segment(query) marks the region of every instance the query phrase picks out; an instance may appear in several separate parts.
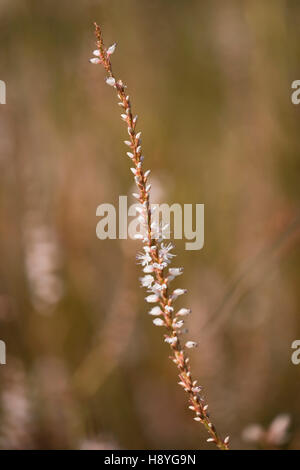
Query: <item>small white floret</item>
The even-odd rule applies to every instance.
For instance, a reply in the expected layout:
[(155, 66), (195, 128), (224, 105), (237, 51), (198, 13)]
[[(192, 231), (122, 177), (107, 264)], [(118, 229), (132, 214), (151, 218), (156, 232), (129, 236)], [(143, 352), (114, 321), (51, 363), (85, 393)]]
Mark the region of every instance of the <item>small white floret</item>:
[(177, 297), (186, 293), (187, 293), (187, 290), (186, 289), (178, 288), (177, 290), (176, 288), (173, 292), (173, 297)]
[(174, 337), (166, 337), (164, 341), (167, 343), (173, 345), (171, 344), (176, 344), (177, 340), (178, 340), (176, 336)]
[(116, 83), (114, 78), (113, 77), (109, 77), (106, 79), (106, 83), (111, 86), (115, 86), (115, 82)]
[(153, 307), (149, 312), (149, 314), (154, 316), (158, 316), (162, 314), (162, 309), (161, 311), (160, 307), (156, 306), (157, 307)]
[(114, 44), (110, 46), (107, 50), (107, 55), (112, 55), (115, 51), (116, 47), (116, 43), (114, 43)]
[(191, 349), (197, 347), (197, 343), (193, 341), (187, 341), (185, 344), (186, 348)]
[(149, 303), (155, 303), (159, 301), (159, 297), (155, 294), (153, 294), (148, 296), (144, 299)]
[(186, 316), (190, 314), (191, 313), (191, 309), (183, 308), (181, 308), (177, 313), (176, 315), (179, 316)]
[(98, 58), (95, 57), (90, 59), (90, 63), (95, 64), (100, 64), (101, 62), (102, 61)]

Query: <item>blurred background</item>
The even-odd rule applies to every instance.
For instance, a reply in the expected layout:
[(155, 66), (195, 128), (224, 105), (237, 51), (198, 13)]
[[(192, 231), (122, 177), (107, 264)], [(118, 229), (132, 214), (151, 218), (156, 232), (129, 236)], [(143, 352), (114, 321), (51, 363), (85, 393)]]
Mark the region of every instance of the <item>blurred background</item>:
[[(160, 328), (153, 327), (138, 279), (141, 273), (134, 256), (141, 243), (128, 240), (99, 240), (96, 236), (96, 207), (102, 203), (117, 204), (119, 196), (132, 193), (132, 177), (123, 142), (127, 131), (120, 121), (114, 91), (105, 85), (103, 68), (88, 64), (94, 45), (93, 20), (102, 24), (106, 44), (119, 43), (113, 58), (114, 72), (126, 82), (139, 119), (147, 168), (151, 168), (156, 202), (205, 203), (205, 247), (200, 251), (184, 251), (184, 241), (177, 242), (175, 266), (186, 267), (179, 286), (190, 289), (184, 305), (194, 310), (189, 322), (189, 338), (199, 342), (199, 347), (191, 353), (192, 368), (204, 387), (214, 423), (223, 437), (230, 433), (233, 449), (267, 447), (300, 448), (300, 366), (291, 364), (292, 342), (300, 337), (299, 242), (299, 127), (300, 107), (291, 103), (291, 83), (300, 78), (300, 3), (295, 0), (196, 1), (162, 0), (88, 0), (77, 2), (69, 0), (0, 0), (0, 79), (7, 83), (7, 105), (0, 105), (0, 339), (7, 343), (7, 364), (0, 366), (0, 448), (5, 449), (211, 449), (200, 426), (193, 421), (168, 353)], [(276, 416), (277, 438), (261, 444), (259, 430), (268, 428)]]

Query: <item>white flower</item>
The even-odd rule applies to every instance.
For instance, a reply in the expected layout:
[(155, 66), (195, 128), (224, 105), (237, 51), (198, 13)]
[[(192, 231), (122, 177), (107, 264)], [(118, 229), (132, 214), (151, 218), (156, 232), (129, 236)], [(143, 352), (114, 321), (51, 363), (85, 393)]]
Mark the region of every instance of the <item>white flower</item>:
[(184, 321), (182, 320), (178, 321), (176, 323), (176, 320), (173, 324), (173, 327), (178, 329), (182, 327), (184, 325)]
[(175, 277), (181, 275), (183, 272), (183, 268), (169, 268), (169, 273), (170, 275)]
[(114, 52), (116, 48), (116, 43), (115, 43), (107, 49), (107, 55), (112, 55)]
[(149, 303), (155, 303), (159, 301), (159, 296), (155, 294), (152, 294), (148, 296), (144, 299)]
[(177, 337), (166, 337), (164, 341), (167, 343), (172, 345), (173, 344), (177, 344), (175, 343), (179, 340), (178, 339)]
[(125, 144), (126, 145), (130, 147), (132, 146), (130, 145), (132, 145), (130, 141), (125, 140), (124, 142)]
[(224, 443), (227, 444), (229, 443), (230, 437), (228, 436), (224, 439)]
[(174, 308), (168, 305), (165, 306), (165, 311), (168, 313), (170, 313), (174, 311)]
[(147, 275), (141, 278), (140, 279), (142, 286), (147, 288), (151, 287), (151, 286), (154, 281), (154, 277), (151, 275)]
[(97, 57), (100, 57), (100, 51), (97, 49), (93, 51), (93, 55)]
[(136, 135), (136, 139), (139, 140), (141, 136), (142, 133), (140, 132), (139, 131)]
[(163, 320), (160, 318), (155, 318), (153, 321), (153, 323), (157, 326), (163, 326), (165, 325), (164, 320)]
[(173, 294), (173, 298), (176, 297), (177, 297), (186, 293), (188, 291), (185, 289), (179, 288), (174, 290), (172, 296)]
[(151, 261), (152, 259), (149, 253), (140, 253), (137, 255), (137, 259), (142, 266), (144, 266), (148, 265)]
[(181, 308), (177, 313), (176, 315), (181, 316), (185, 316), (190, 314), (191, 313), (191, 309), (183, 308)]
[(148, 265), (144, 267), (143, 272), (146, 273), (152, 273), (154, 270), (153, 266), (149, 265)]
[(102, 61), (98, 58), (95, 57), (90, 59), (90, 63), (95, 64), (100, 64), (101, 62)]
[(163, 285), (160, 284), (156, 282), (155, 283), (152, 287), (152, 291), (156, 293), (160, 293), (162, 290), (163, 289)]
[(153, 263), (153, 267), (156, 269), (161, 270), (163, 270), (164, 266), (165, 267), (164, 263), (158, 264), (160, 263)]
[(116, 83), (114, 78), (113, 77), (109, 77), (106, 79), (106, 83), (111, 86), (115, 86), (115, 82)]
[(187, 341), (185, 345), (188, 349), (191, 349), (197, 347), (197, 343), (193, 341)]
[(170, 243), (167, 245), (166, 245), (163, 243), (162, 242), (159, 251), (159, 257), (163, 259), (164, 262), (169, 263), (170, 261), (175, 255), (169, 252), (174, 248), (174, 247), (172, 243)]
[(159, 306), (156, 306), (152, 308), (149, 312), (149, 314), (154, 316), (158, 316), (162, 314), (162, 311)]

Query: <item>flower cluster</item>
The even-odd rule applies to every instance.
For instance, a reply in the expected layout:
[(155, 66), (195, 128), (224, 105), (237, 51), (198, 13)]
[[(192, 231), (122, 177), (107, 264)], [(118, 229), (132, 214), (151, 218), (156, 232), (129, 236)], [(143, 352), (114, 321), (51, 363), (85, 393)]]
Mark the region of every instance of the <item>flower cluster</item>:
[(183, 268), (169, 267), (171, 260), (175, 256), (172, 252), (174, 246), (170, 243), (165, 245), (164, 238), (164, 231), (169, 227), (160, 225), (153, 221), (153, 216), (150, 204), (150, 195), (151, 185), (149, 181), (150, 170), (144, 171), (143, 167), (144, 157), (142, 153), (141, 138), (141, 132), (137, 130), (137, 117), (132, 112), (131, 102), (125, 86), (122, 80), (116, 80), (113, 74), (110, 59), (116, 47), (116, 43), (106, 49), (104, 45), (100, 28), (95, 23), (97, 42), (97, 48), (94, 52), (94, 58), (90, 59), (91, 63), (103, 65), (107, 73), (106, 83), (116, 90), (118, 98), (118, 104), (122, 109), (121, 118), (126, 124), (129, 139), (124, 141), (127, 148), (126, 154), (132, 163), (131, 171), (138, 191), (132, 195), (139, 201), (139, 220), (144, 231), (135, 236), (142, 240), (143, 246), (142, 250), (137, 256), (137, 260), (141, 264), (144, 275), (140, 280), (142, 287), (147, 289), (146, 301), (150, 304), (156, 304), (150, 309), (149, 314), (154, 317), (153, 321), (154, 325), (166, 328), (164, 340), (170, 347), (172, 352), (171, 358), (179, 370), (179, 384), (188, 395), (189, 408), (194, 414), (194, 420), (203, 424), (210, 435), (207, 442), (213, 442), (222, 450), (228, 450), (229, 437), (222, 440), (218, 435), (216, 430), (209, 417), (208, 408), (201, 393), (202, 389), (192, 377), (189, 359), (186, 354), (186, 350), (197, 347), (197, 343), (193, 341), (187, 341), (183, 347), (180, 338), (182, 334), (188, 332), (184, 328), (185, 317), (191, 313), (191, 309), (183, 308), (176, 311), (175, 302), (178, 297), (186, 293), (186, 289), (178, 288), (172, 291), (170, 287), (171, 281), (183, 273)]

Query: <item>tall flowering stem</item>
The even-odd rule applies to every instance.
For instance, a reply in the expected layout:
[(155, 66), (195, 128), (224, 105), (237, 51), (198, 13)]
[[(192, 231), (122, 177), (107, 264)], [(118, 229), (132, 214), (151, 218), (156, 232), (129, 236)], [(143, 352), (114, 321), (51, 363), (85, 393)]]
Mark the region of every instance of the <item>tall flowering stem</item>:
[(140, 215), (139, 219), (144, 229), (142, 234), (137, 234), (136, 238), (142, 239), (143, 245), (143, 251), (136, 256), (143, 269), (144, 275), (141, 279), (142, 286), (147, 288), (149, 293), (146, 298), (147, 303), (155, 304), (149, 312), (154, 317), (153, 324), (166, 328), (165, 342), (169, 344), (172, 354), (170, 358), (178, 368), (179, 374), (179, 384), (188, 395), (189, 409), (193, 412), (195, 421), (203, 424), (209, 434), (208, 442), (213, 442), (220, 450), (229, 450), (229, 436), (222, 440), (219, 436), (209, 417), (208, 407), (201, 393), (202, 389), (192, 377), (189, 358), (187, 357), (186, 350), (198, 346), (194, 341), (187, 341), (183, 347), (179, 337), (184, 333), (183, 327), (185, 317), (191, 313), (190, 309), (183, 308), (175, 313), (174, 303), (179, 296), (186, 293), (185, 289), (170, 290), (170, 284), (172, 280), (183, 273), (183, 268), (169, 268), (170, 261), (175, 255), (171, 253), (173, 245), (163, 243), (165, 227), (154, 221), (153, 213), (150, 204), (150, 192), (151, 186), (148, 182), (150, 170), (144, 171), (141, 141), (141, 132), (137, 132), (137, 116), (133, 115), (130, 99), (126, 91), (126, 87), (122, 80), (117, 80), (112, 72), (111, 57), (115, 50), (116, 44), (105, 48), (100, 27), (95, 23), (96, 44), (97, 48), (93, 53), (94, 57), (89, 61), (94, 64), (101, 64), (105, 69), (107, 74), (106, 83), (116, 90), (120, 106), (122, 110), (121, 118), (126, 123), (129, 139), (124, 142), (128, 148), (127, 154), (132, 163), (132, 171), (138, 191), (132, 195), (139, 201)]

